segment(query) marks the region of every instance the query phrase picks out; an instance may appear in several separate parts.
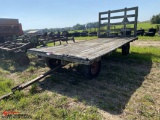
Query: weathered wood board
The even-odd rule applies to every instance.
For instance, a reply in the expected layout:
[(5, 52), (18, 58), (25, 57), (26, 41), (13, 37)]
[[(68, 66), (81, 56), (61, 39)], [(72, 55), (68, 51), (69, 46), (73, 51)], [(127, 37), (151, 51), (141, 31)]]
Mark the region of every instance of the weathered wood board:
[(102, 56), (109, 53), (118, 48), (128, 43), (138, 39), (139, 38), (134, 37), (130, 37), (126, 38), (126, 37), (124, 38), (100, 38), (93, 40), (78, 42), (77, 42), (70, 44), (61, 45), (50, 47), (37, 48), (29, 49), (28, 52), (34, 54), (45, 57), (54, 58), (62, 60), (65, 60), (71, 62), (76, 62), (80, 64), (90, 64), (94, 61), (98, 59)]

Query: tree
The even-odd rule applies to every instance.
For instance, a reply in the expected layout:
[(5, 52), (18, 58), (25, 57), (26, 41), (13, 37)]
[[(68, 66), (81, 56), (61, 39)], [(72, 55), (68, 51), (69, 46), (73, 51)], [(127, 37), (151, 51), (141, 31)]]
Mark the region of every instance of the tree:
[(92, 28), (98, 28), (98, 22), (93, 22), (91, 23), (87, 23), (86, 26), (87, 29)]
[(85, 25), (84, 25), (77, 24), (73, 26), (73, 29), (76, 30), (84, 30), (85, 29)]
[(156, 15), (153, 15), (151, 19), (150, 20), (152, 24), (160, 24), (160, 14)]

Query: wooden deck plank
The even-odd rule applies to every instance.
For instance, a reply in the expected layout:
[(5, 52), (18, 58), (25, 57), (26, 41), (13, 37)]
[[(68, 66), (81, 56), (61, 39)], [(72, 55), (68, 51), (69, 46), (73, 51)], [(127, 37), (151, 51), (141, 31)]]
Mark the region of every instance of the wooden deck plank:
[[(117, 48), (121, 47), (121, 46), (134, 40), (138, 38), (101, 38), (97, 39), (88, 41), (84, 41), (70, 44), (55, 46), (51, 47), (47, 47), (38, 49), (34, 48), (35, 49), (30, 49), (29, 52), (35, 54), (41, 55), (47, 57), (55, 58), (63, 60), (67, 60), (72, 62), (85, 63), (85, 64), (90, 62), (97, 58), (102, 56), (116, 49)], [(50, 55), (47, 55), (47, 53), (50, 53)]]
[[(48, 51), (49, 52), (53, 51), (54, 53), (54, 51), (59, 52), (63, 52), (64, 54), (65, 50), (68, 54), (69, 53), (73, 51), (75, 52), (78, 51), (84, 51), (84, 50), (92, 48), (97, 46), (97, 44), (98, 43), (94, 42), (98, 40), (93, 40), (91, 41), (84, 41), (71, 44), (63, 45), (63, 48), (62, 45), (57, 46), (53, 47), (49, 47), (48, 49), (48, 47), (40, 49), (40, 51), (44, 51), (43, 50), (47, 52)], [(104, 44), (102, 42), (99, 44)], [(107, 41), (104, 41), (105, 44)], [(89, 44), (87, 43), (89, 42)]]
[(118, 48), (115, 46), (120, 45), (120, 46), (126, 43), (126, 40), (124, 41), (120, 39), (121, 40), (117, 40), (113, 42), (111, 42), (107, 44), (100, 45), (98, 48), (98, 46), (94, 49), (86, 53), (87, 57), (89, 55), (93, 55), (97, 53), (97, 52), (101, 52), (101, 50), (105, 50), (108, 51), (108, 49), (113, 48), (113, 49)]
[(68, 44), (66, 47), (65, 45), (62, 47), (63, 46), (47, 48), (40, 49), (40, 51), (50, 52), (54, 52), (54, 54), (65, 54), (69, 55), (71, 54), (75, 55), (80, 54), (82, 53), (91, 51), (93, 48), (93, 50), (97, 48), (98, 47), (99, 47), (105, 43), (114, 42), (111, 40), (106, 40), (108, 41), (104, 40), (100, 40), (96, 41), (98, 40), (92, 40), (94, 41), (90, 41), (80, 42), (76, 44)]

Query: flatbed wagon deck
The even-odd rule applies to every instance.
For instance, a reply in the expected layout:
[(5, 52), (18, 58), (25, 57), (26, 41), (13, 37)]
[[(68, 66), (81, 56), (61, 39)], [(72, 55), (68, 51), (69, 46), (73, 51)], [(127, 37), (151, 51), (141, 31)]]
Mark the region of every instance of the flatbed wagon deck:
[(71, 44), (60, 45), (51, 47), (47, 47), (36, 49), (38, 48), (29, 49), (28, 52), (34, 54), (41, 56), (46, 57), (63, 60), (71, 62), (75, 62), (80, 64), (84, 64), (88, 65), (93, 63), (96, 60), (101, 58), (101, 56), (102, 56), (109, 53), (118, 48), (133, 41), (139, 39), (135, 37), (126, 37), (124, 38), (100, 38), (93, 40), (84, 41), (78, 42)]

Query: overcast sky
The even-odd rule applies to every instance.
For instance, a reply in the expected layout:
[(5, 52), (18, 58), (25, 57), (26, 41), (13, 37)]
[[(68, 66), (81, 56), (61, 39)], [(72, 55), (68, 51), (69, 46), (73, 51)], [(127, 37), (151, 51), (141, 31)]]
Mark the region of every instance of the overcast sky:
[(32, 29), (54, 28), (59, 27), (71, 27), (77, 23), (81, 24), (85, 24), (89, 22), (94, 22), (98, 21), (98, 13), (104, 11), (119, 9), (127, 7), (133, 7), (138, 6), (139, 8), (139, 13), (138, 20), (141, 21), (149, 20), (152, 16), (160, 13), (160, 0), (0, 0), (0, 18), (12, 18), (19, 19), (19, 22), (23, 24), (22, 25), (23, 30)]

